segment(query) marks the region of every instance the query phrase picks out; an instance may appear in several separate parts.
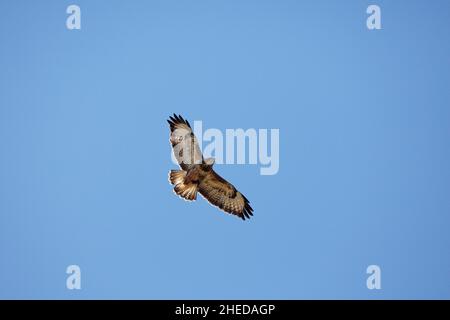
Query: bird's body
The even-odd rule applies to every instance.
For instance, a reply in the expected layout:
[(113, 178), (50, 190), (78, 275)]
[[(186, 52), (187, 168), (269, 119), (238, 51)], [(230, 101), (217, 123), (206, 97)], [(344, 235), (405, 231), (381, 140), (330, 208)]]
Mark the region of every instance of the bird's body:
[(169, 173), (169, 182), (174, 185), (174, 192), (181, 197), (189, 201), (195, 201), (198, 192), (213, 205), (218, 207), (224, 211), (238, 216), (244, 220), (254, 214), (247, 198), (243, 195), (231, 184), (217, 174), (213, 169), (214, 159), (204, 159), (196, 139), (188, 122), (181, 117), (174, 114), (168, 121), (171, 130), (170, 141), (176, 158), (180, 166), (181, 170), (171, 170)]

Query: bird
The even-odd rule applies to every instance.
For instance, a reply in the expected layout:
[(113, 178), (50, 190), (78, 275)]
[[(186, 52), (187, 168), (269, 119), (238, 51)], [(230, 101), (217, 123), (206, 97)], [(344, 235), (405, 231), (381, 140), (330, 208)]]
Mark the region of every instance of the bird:
[(243, 220), (248, 219), (253, 215), (253, 210), (248, 199), (231, 184), (214, 171), (213, 166), (215, 162), (215, 158), (204, 158), (199, 146), (198, 141), (193, 132), (190, 123), (181, 116), (174, 113), (167, 121), (170, 128), (170, 141), (174, 155), (181, 170), (169, 170), (169, 183), (174, 186), (173, 190), (175, 194), (187, 201), (196, 201), (198, 193), (204, 197), (209, 203), (227, 213), (237, 216)]

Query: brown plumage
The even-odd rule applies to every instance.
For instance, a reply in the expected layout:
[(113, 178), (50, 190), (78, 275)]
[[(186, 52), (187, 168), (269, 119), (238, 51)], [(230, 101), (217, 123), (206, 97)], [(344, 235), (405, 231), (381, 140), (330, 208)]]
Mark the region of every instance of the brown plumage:
[(170, 140), (175, 157), (182, 170), (171, 170), (169, 173), (169, 181), (174, 186), (174, 192), (185, 200), (192, 201), (196, 200), (198, 192), (213, 205), (218, 207), (224, 211), (235, 215), (243, 219), (250, 218), (253, 214), (253, 210), (247, 198), (242, 194), (231, 184), (217, 174), (213, 169), (214, 159), (204, 159), (196, 138), (188, 121), (179, 116), (174, 114), (168, 121), (171, 133)]

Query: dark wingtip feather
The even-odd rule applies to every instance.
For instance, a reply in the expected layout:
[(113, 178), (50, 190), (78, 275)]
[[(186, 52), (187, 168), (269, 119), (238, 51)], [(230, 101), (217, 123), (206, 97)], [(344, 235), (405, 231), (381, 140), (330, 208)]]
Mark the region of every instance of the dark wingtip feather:
[(253, 209), (250, 204), (247, 198), (244, 197), (246, 196), (243, 196), (245, 200), (244, 209), (243, 211), (244, 213), (247, 217), (248, 218), (250, 218), (250, 216), (253, 216)]
[(241, 212), (240, 211), (239, 217), (244, 220), (249, 219), (253, 216), (253, 208), (251, 207), (249, 202), (247, 198), (243, 195), (242, 196), (244, 200), (244, 207)]
[[(192, 129), (189, 122), (182, 117), (181, 115), (178, 115), (174, 113), (173, 114), (172, 116), (169, 116), (170, 121), (172, 122), (168, 124), (171, 124), (171, 128), (177, 124), (184, 124), (188, 126), (188, 127)], [(168, 119), (167, 121), (169, 121)]]

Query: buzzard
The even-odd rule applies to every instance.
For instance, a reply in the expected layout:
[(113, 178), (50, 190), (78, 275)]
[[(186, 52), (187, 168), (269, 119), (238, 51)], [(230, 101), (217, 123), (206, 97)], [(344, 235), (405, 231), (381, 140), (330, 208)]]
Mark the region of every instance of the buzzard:
[(207, 201), (213, 205), (218, 207), (224, 211), (235, 215), (244, 220), (253, 215), (253, 210), (247, 198), (242, 194), (231, 184), (216, 173), (213, 169), (214, 159), (212, 158), (204, 159), (196, 138), (188, 121), (184, 119), (181, 115), (172, 115), (168, 121), (170, 128), (170, 140), (175, 157), (181, 169), (169, 171), (169, 182), (174, 186), (174, 192), (181, 197), (189, 201), (195, 201), (199, 192)]

